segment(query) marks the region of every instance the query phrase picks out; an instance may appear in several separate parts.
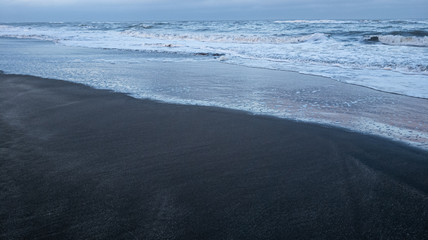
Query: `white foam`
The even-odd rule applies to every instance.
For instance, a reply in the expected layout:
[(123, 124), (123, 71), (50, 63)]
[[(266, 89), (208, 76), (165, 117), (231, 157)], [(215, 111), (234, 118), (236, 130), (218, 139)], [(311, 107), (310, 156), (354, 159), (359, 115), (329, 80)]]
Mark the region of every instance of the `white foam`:
[(122, 33), (129, 36), (134, 37), (146, 39), (164, 40), (173, 41), (197, 41), (201, 42), (222, 43), (266, 43), (270, 44), (289, 43), (297, 43), (309, 41), (316, 41), (326, 39), (329, 37), (325, 34), (321, 33), (315, 33), (306, 35), (298, 36), (292, 36), (276, 37), (270, 36), (248, 35), (237, 35), (229, 34), (225, 35), (217, 34), (209, 34), (204, 35), (198, 34), (171, 34), (149, 33), (129, 30)]
[(379, 42), (390, 45), (411, 46), (413, 46), (428, 47), (428, 37), (426, 36), (422, 37), (410, 36), (390, 35), (385, 35), (381, 36), (370, 36), (373, 37), (378, 37), (379, 41)]
[(336, 24), (345, 23), (355, 23), (355, 21), (349, 21), (331, 20), (279, 20), (277, 21), (273, 21), (276, 23), (302, 23), (319, 24), (317, 23), (324, 24), (328, 24), (332, 23)]
[[(0, 37), (28, 38), (51, 41), (69, 46), (144, 51), (162, 53), (183, 53), (187, 56), (204, 55), (211, 57), (215, 54), (223, 55), (217, 60), (233, 64), (283, 70), (289, 70), (330, 77), (340, 81), (361, 85), (385, 91), (419, 97), (428, 98), (428, 41), (428, 37), (424, 37), (376, 34), (368, 37), (377, 37), (382, 44), (367, 44), (367, 41), (362, 41), (366, 35), (347, 37), (346, 31), (360, 32), (365, 31), (382, 31), (383, 27), (392, 25), (397, 23), (387, 21), (295, 20), (288, 21), (237, 23), (224, 22), (158, 23), (154, 22), (137, 24), (133, 23), (105, 23), (17, 24), (0, 24)], [(410, 21), (404, 21), (405, 28), (424, 31), (427, 23)], [(345, 31), (345, 35), (335, 35), (335, 29), (340, 28), (342, 23), (350, 23), (340, 30)], [(306, 23), (304, 28), (294, 23)], [(327, 23), (338, 24), (333, 27)], [(147, 26), (157, 26), (152, 28)]]

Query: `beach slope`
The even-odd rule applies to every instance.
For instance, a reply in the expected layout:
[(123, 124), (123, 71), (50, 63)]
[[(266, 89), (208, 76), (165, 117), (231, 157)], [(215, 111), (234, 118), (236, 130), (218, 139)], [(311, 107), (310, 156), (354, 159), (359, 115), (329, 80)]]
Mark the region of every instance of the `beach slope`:
[(297, 122), (217, 108), (168, 104), (136, 99), (120, 94), (68, 82), (21, 75), (0, 75), (0, 239), (426, 239), (428, 235), (428, 152), (381, 138), (315, 124)]

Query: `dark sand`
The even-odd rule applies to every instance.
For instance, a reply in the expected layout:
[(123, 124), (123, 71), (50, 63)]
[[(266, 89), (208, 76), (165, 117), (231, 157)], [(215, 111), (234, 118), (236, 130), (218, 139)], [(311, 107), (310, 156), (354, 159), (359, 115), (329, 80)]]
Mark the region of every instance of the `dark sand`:
[(380, 138), (312, 124), (301, 123), (216, 108), (174, 105), (134, 99), (123, 94), (114, 93), (67, 82), (26, 76), (0, 75), (0, 239), (337, 239), (428, 239), (428, 152)]

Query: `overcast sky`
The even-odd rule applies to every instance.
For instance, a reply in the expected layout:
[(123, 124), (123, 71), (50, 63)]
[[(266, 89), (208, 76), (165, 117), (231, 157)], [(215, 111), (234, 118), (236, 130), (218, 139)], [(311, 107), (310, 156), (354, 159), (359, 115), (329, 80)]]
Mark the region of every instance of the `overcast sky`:
[(137, 21), (152, 20), (233, 20), (242, 19), (246, 20), (269, 19), (359, 19), (363, 18), (378, 19), (411, 18), (428, 18), (428, 0), (0, 0), (0, 22), (38, 21), (124, 21), (133, 20)]

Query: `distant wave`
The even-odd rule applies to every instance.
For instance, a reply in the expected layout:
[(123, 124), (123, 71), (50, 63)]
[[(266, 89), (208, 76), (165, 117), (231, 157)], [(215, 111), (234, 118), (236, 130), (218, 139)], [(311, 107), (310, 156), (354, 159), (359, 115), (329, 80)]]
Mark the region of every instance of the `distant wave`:
[(413, 30), (409, 31), (393, 31), (385, 35), (395, 35), (410, 36), (423, 37), (428, 36), (428, 31), (420, 30)]
[(273, 21), (276, 23), (311, 23), (315, 24), (320, 23), (320, 24), (325, 23), (353, 23), (356, 21), (350, 21), (332, 20), (284, 20), (280, 21)]
[(0, 23), (0, 37), (37, 39), (55, 42), (68, 46), (139, 51), (169, 58), (172, 54), (190, 59), (205, 57), (234, 64), (282, 70), (291, 70), (331, 77), (343, 81), (384, 81), (387, 75), (393, 79), (425, 79), (428, 75), (428, 21), (390, 20), (287, 20), (285, 21), (253, 21), (163, 22), (150, 21), (140, 22), (94, 22), (38, 23)]
[(136, 24), (128, 26), (127, 28), (132, 29), (151, 29), (155, 27), (154, 25), (146, 24), (142, 23), (140, 24)]
[(2, 34), (4, 35), (0, 35), (0, 37), (14, 38), (23, 39), (33, 39), (47, 41), (55, 42), (59, 42), (61, 39), (54, 38), (50, 36), (44, 35), (31, 34), (27, 35), (21, 34)]
[(428, 21), (424, 20), (276, 20), (278, 21), (274, 21), (274, 23), (278, 23), (299, 24), (392, 24), (397, 25), (397, 24), (401, 25), (410, 24), (428, 24)]
[(408, 46), (428, 47), (428, 38), (427, 36), (421, 37), (412, 36), (392, 35), (371, 35), (366, 38), (366, 41), (373, 42), (378, 42), (389, 45)]
[(169, 23), (167, 22), (152, 22), (150, 23), (139, 23), (130, 25), (125, 28), (130, 29), (136, 30), (140, 29), (147, 29), (160, 28), (164, 26), (169, 25)]
[(317, 33), (299, 36), (273, 36), (269, 37), (265, 36), (249, 35), (242, 35), (212, 34), (208, 35), (190, 34), (165, 34), (151, 33), (136, 31), (132, 31), (128, 30), (123, 32), (123, 34), (134, 37), (143, 38), (153, 39), (168, 40), (172, 41), (177, 40), (188, 40), (204, 42), (223, 42), (246, 43), (300, 43), (310, 41), (317, 41), (327, 39), (328, 35), (321, 33)]

